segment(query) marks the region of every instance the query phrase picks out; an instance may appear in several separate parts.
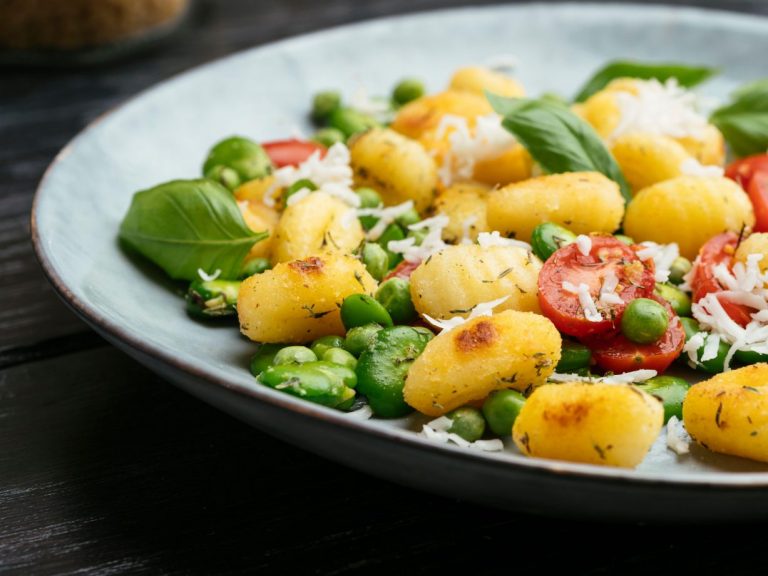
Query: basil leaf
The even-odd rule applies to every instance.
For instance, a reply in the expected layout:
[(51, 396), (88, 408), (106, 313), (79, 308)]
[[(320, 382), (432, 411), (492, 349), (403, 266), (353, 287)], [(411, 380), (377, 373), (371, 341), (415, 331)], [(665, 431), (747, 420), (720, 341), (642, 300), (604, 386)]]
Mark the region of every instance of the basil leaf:
[(220, 277), (224, 279), (238, 278), (245, 256), (254, 244), (269, 235), (265, 232), (255, 234), (247, 226), (231, 193), (218, 183), (205, 179), (172, 181), (136, 193), (120, 228), (119, 237), (129, 246), (162, 268), (174, 279), (194, 280), (198, 277), (198, 268), (210, 273), (221, 270)]
[(631, 191), (618, 165), (605, 146), (599, 136), (589, 124), (571, 112), (568, 107), (552, 101), (528, 99), (510, 99), (488, 94), (488, 98), (493, 108), (500, 114), (504, 115), (502, 125), (513, 134), (545, 171), (552, 173), (595, 171), (599, 172), (618, 183), (625, 202), (631, 201)]
[(607, 86), (612, 80), (625, 77), (635, 78), (644, 80), (655, 79), (664, 82), (671, 78), (675, 78), (681, 86), (690, 88), (705, 81), (720, 71), (714, 68), (690, 66), (681, 64), (667, 63), (645, 63), (630, 61), (615, 61), (609, 63), (593, 75), (582, 88), (575, 98), (576, 103), (584, 101)]
[(768, 152), (768, 78), (746, 85), (733, 93), (733, 102), (716, 110), (710, 118), (710, 122), (716, 126), (723, 134), (734, 154), (741, 157)]

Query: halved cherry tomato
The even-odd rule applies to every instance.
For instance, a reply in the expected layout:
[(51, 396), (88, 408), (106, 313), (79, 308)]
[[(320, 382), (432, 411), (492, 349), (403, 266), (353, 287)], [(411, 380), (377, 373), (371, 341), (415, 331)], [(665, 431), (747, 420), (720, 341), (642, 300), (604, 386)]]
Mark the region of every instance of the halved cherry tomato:
[(729, 165), (726, 170), (726, 176), (736, 181), (748, 193), (755, 212), (756, 221), (754, 232), (768, 232), (768, 154), (759, 154), (738, 160)]
[(414, 262), (410, 262), (406, 260), (403, 260), (391, 271), (382, 279), (382, 283), (387, 280), (394, 277), (403, 278), (401, 279), (409, 280), (412, 273), (421, 263), (421, 261)]
[(262, 146), (270, 158), (273, 164), (278, 168), (286, 166), (297, 166), (309, 158), (312, 153), (319, 150), (321, 158), (325, 155), (326, 151), (325, 147), (317, 143), (295, 139), (289, 139), (262, 143)]
[(685, 343), (685, 332), (679, 319), (669, 304), (661, 298), (653, 295), (653, 299), (664, 305), (668, 312), (670, 320), (665, 334), (655, 342), (648, 344), (640, 344), (630, 341), (620, 332), (608, 337), (594, 337), (583, 341), (591, 350), (595, 361), (603, 370), (620, 373), (643, 369), (651, 369), (661, 373), (679, 356)]
[[(709, 293), (719, 292), (725, 289), (715, 277), (714, 270), (716, 266), (723, 264), (730, 269), (732, 265), (739, 239), (738, 235), (732, 232), (725, 232), (712, 238), (700, 249), (699, 254), (694, 270), (694, 274), (691, 284), (693, 301), (697, 302)], [(718, 296), (718, 300), (727, 314), (741, 326), (746, 326), (751, 320), (751, 309), (743, 305), (737, 304), (723, 297)]]
[[(655, 285), (653, 270), (642, 263), (633, 249), (611, 236), (591, 236), (592, 246), (589, 255), (583, 255), (575, 243), (560, 248), (545, 262), (538, 279), (539, 301), (543, 313), (553, 322), (560, 332), (578, 337), (607, 333), (618, 329), (621, 316), (627, 304), (635, 298), (651, 296)], [(577, 288), (581, 282), (586, 284), (593, 299), (604, 319), (596, 322), (588, 320), (577, 296), (564, 288), (563, 282), (569, 282)], [(621, 303), (606, 305), (598, 303), (600, 291), (605, 277), (612, 271), (618, 279), (619, 283), (615, 291), (621, 298)]]

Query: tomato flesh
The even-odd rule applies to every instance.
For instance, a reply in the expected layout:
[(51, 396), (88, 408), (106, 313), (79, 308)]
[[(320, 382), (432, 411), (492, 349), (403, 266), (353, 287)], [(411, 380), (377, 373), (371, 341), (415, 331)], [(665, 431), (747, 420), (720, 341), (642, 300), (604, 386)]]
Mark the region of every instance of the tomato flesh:
[[(693, 301), (697, 302), (708, 294), (721, 292), (724, 288), (715, 277), (714, 272), (715, 267), (722, 264), (730, 269), (733, 263), (735, 253), (739, 240), (738, 235), (732, 232), (725, 232), (710, 239), (700, 250), (691, 284)], [(751, 308), (732, 302), (724, 297), (718, 296), (718, 300), (729, 317), (742, 326), (746, 326), (751, 320)]]
[[(538, 279), (539, 301), (543, 313), (553, 322), (560, 332), (574, 337), (583, 337), (616, 331), (627, 303), (639, 297), (651, 297), (655, 284), (653, 270), (642, 263), (633, 249), (611, 236), (591, 236), (592, 247), (588, 255), (582, 254), (575, 243), (559, 248), (544, 264)], [(578, 287), (580, 283), (585, 283), (603, 318), (600, 322), (587, 319), (577, 295), (563, 288), (564, 281)], [(606, 305), (597, 302), (604, 278), (611, 272), (620, 280), (615, 292), (621, 299), (621, 303)]]
[(391, 271), (382, 279), (382, 283), (387, 280), (395, 277), (407, 280), (409, 280), (412, 273), (421, 263), (421, 261), (411, 262), (403, 260)]
[(644, 369), (655, 370), (660, 373), (664, 372), (669, 366), (680, 354), (685, 343), (685, 333), (681, 323), (671, 306), (663, 299), (654, 295), (653, 299), (665, 306), (669, 315), (669, 323), (666, 331), (657, 341), (647, 344), (639, 344), (631, 341), (620, 332), (609, 337), (594, 337), (583, 341), (591, 350), (595, 361), (602, 369), (616, 373), (621, 373)]
[(319, 151), (321, 158), (326, 154), (326, 148), (317, 143), (295, 139), (288, 139), (263, 143), (262, 146), (274, 165), (278, 168), (286, 166), (297, 166), (308, 159), (314, 152)]
[(737, 182), (748, 194), (754, 209), (756, 220), (754, 232), (768, 232), (768, 154), (759, 154), (738, 160), (729, 165), (726, 170), (726, 176)]

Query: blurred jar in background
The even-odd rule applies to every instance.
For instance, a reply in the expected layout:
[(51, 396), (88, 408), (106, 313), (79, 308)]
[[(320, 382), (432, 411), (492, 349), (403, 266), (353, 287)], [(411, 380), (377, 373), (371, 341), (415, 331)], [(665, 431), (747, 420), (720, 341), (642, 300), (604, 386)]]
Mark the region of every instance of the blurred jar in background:
[(63, 54), (77, 55), (87, 60), (90, 54), (93, 60), (103, 60), (127, 51), (136, 46), (144, 45), (149, 40), (164, 37), (181, 24), (190, 9), (190, 0), (0, 0), (0, 51), (20, 56)]

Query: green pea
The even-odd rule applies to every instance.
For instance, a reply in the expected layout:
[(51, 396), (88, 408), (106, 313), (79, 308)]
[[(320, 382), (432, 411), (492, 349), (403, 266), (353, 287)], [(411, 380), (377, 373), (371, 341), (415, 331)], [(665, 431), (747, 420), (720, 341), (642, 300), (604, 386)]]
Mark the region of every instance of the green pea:
[(655, 289), (655, 293), (669, 303), (672, 308), (678, 316), (689, 316), (691, 313), (691, 299), (687, 294), (676, 287), (672, 285), (668, 284), (657, 283)]
[(314, 95), (312, 105), (312, 117), (314, 121), (319, 123), (325, 121), (334, 111), (340, 107), (341, 103), (341, 94), (337, 91), (322, 91)]
[(405, 235), (401, 227), (394, 223), (387, 227), (376, 242), (386, 250), (389, 258), (388, 268), (391, 270), (404, 259), (400, 253), (394, 253), (388, 250), (388, 242), (391, 241), (403, 240)]
[(242, 182), (238, 173), (233, 169), (223, 165), (215, 166), (205, 174), (206, 177), (219, 183), (231, 191), (235, 190)]
[(425, 229), (418, 229), (414, 230), (408, 230), (406, 237), (411, 237), (415, 239), (415, 245), (420, 246), (423, 242), (429, 232)]
[(323, 336), (317, 339), (312, 343), (310, 348), (318, 358), (322, 358), (323, 354), (328, 350), (332, 348), (337, 348), (343, 346), (344, 338), (336, 335), (326, 335), (328, 336)]
[(356, 370), (358, 378), (358, 390), (367, 397), (372, 410), (376, 415), (389, 418), (400, 417), (413, 411), (403, 398), (403, 389), (408, 371), (413, 362), (422, 352), (426, 344), (424, 337), (411, 327), (399, 326), (381, 329), (377, 334), (376, 339), (361, 353)]
[(415, 209), (411, 209), (396, 218), (395, 222), (403, 228), (406, 229), (411, 225), (415, 224), (421, 221), (419, 214)]
[(333, 363), (334, 364), (347, 367), (354, 370), (357, 364), (357, 359), (348, 351), (340, 347), (327, 349), (322, 355), (321, 360)]
[[(360, 199), (360, 208), (367, 209), (382, 207), (383, 203), (381, 196), (372, 188), (362, 187), (355, 191)], [(370, 215), (368, 216), (361, 216), (359, 219), (364, 229), (369, 230), (375, 226), (379, 219), (375, 216)]]
[(250, 364), (250, 371), (254, 376), (258, 376), (266, 369), (274, 364), (274, 357), (284, 346), (281, 344), (260, 344), (255, 354), (251, 357)]
[(315, 368), (341, 378), (345, 385), (350, 388), (355, 388), (357, 384), (357, 376), (354, 367), (347, 366), (326, 360), (323, 360), (304, 365), (309, 365)]
[(218, 142), (210, 151), (203, 165), (203, 174), (207, 177), (221, 175), (222, 167), (229, 168), (237, 174), (242, 183), (269, 175), (273, 170), (272, 162), (262, 146), (255, 142), (246, 138), (235, 136)]
[(426, 327), (420, 326), (412, 326), (411, 328), (419, 334), (425, 344), (432, 340), (435, 336), (434, 332)]
[(556, 251), (563, 246), (573, 243), (576, 239), (576, 235), (562, 226), (550, 222), (546, 222), (536, 226), (533, 231), (531, 237), (531, 244), (534, 254), (544, 262)]
[(621, 330), (624, 336), (633, 342), (644, 344), (655, 342), (666, 332), (669, 321), (667, 310), (660, 304), (653, 300), (645, 298), (637, 298), (629, 303), (622, 316), (621, 323)]
[(621, 242), (629, 246), (631, 246), (635, 244), (634, 240), (630, 237), (622, 234), (618, 234), (614, 235), (614, 237)]
[[(725, 358), (729, 350), (729, 346), (721, 341), (718, 348), (716, 357), (703, 362), (700, 361), (704, 348), (704, 343), (697, 351), (696, 356), (697, 360), (694, 367), (699, 370), (713, 374), (717, 374), (724, 371), (724, 366)], [(681, 317), (680, 321), (685, 332), (687, 342), (696, 334), (702, 331), (697, 321), (692, 318)], [(687, 361), (689, 360), (688, 355), (684, 354), (681, 358)]]
[(328, 119), (329, 126), (335, 128), (341, 132), (348, 138), (356, 134), (364, 132), (381, 124), (374, 118), (357, 110), (350, 108), (341, 107), (334, 110), (330, 115)]
[(385, 276), (388, 271), (389, 257), (386, 250), (376, 243), (365, 243), (361, 252), (361, 259), (369, 273), (373, 278), (379, 281)]
[(315, 192), (318, 188), (311, 180), (307, 179), (300, 179), (291, 185), (285, 190), (284, 195), (284, 200), (286, 201), (294, 194), (305, 188)]
[(353, 328), (348, 331), (342, 347), (355, 356), (359, 356), (375, 339), (377, 334), (383, 327), (378, 324), (366, 324), (366, 325)]
[(313, 362), (319, 360), (315, 354), (311, 349), (304, 346), (288, 346), (281, 349), (275, 356), (272, 363), (277, 366), (295, 364), (303, 364), (309, 362)]
[(260, 274), (267, 270), (271, 269), (271, 264), (268, 258), (254, 258), (244, 263), (240, 273), (240, 279), (244, 279), (256, 274)]
[(186, 296), (186, 307), (189, 314), (200, 319), (209, 319), (235, 315), (237, 300), (241, 283), (240, 281), (217, 280), (204, 281), (200, 280), (195, 280), (190, 283)]
[(562, 343), (560, 359), (556, 367), (556, 372), (569, 374), (576, 373), (579, 369), (588, 368), (591, 364), (592, 358), (592, 354), (589, 348), (580, 343), (564, 339)]
[(342, 378), (327, 367), (316, 366), (317, 362), (305, 364), (273, 366), (269, 367), (260, 374), (259, 381), (267, 386), (281, 391), (325, 406), (334, 407), (341, 405), (354, 397), (355, 393), (353, 389), (345, 385)]
[(380, 285), (375, 296), (376, 300), (381, 303), (390, 315), (394, 323), (399, 324), (408, 324), (416, 318), (416, 311), (411, 298), (409, 281), (398, 277), (394, 277), (387, 280)]
[(420, 80), (412, 78), (407, 78), (398, 83), (393, 90), (392, 95), (393, 102), (397, 105), (403, 105), (419, 98), (423, 96), (425, 92), (425, 88), (423, 83)]
[(664, 410), (664, 420), (665, 424), (673, 415), (682, 420), (682, 412), (683, 402), (690, 386), (687, 381), (681, 378), (669, 376), (659, 376), (650, 379), (644, 383), (635, 385), (640, 389), (650, 394), (659, 398), (662, 402)]
[(481, 411), (473, 407), (465, 406), (450, 412), (446, 416), (453, 421), (451, 425), (448, 429), (448, 433), (454, 433), (470, 443), (479, 440), (483, 435), (485, 431), (486, 423)]
[(328, 127), (322, 128), (316, 131), (312, 137), (312, 140), (328, 148), (329, 148), (335, 144), (345, 142), (345, 137), (343, 133), (337, 129)]
[(342, 303), (340, 312), (342, 321), (347, 330), (356, 327), (372, 323), (379, 324), (383, 326), (392, 326), (393, 322), (391, 317), (385, 308), (377, 301), (372, 297), (365, 294), (353, 294), (346, 297)]
[(511, 435), (512, 427), (522, 408), (525, 403), (525, 398), (520, 392), (513, 390), (499, 390), (490, 394), (483, 404), (482, 410), (489, 427), (494, 434), (501, 436), (506, 436)]
[(670, 268), (669, 282), (678, 285), (682, 283), (685, 275), (689, 273), (692, 268), (692, 262), (685, 257), (679, 256), (673, 262)]

